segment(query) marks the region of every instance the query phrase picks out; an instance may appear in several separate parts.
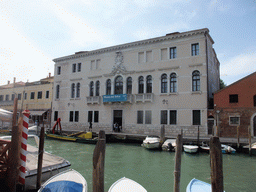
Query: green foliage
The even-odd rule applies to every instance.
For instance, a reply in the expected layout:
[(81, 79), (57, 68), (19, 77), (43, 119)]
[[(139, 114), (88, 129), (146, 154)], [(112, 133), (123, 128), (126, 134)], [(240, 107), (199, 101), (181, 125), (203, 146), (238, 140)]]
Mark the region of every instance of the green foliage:
[(226, 87), (226, 85), (222, 79), (220, 79), (220, 89), (222, 89)]

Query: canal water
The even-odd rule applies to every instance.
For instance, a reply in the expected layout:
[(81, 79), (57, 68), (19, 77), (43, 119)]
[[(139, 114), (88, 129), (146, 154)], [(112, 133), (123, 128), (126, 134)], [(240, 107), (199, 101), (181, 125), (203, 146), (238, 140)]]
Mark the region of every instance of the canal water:
[[(105, 182), (104, 186), (106, 192), (114, 182), (123, 177), (129, 178), (139, 183), (149, 192), (169, 192), (173, 191), (174, 177), (174, 173), (175, 153), (162, 151), (151, 151), (144, 148), (137, 144), (111, 143), (106, 143), (105, 166)], [(235, 154), (233, 155), (223, 154), (224, 189), (227, 192), (251, 192), (256, 191), (256, 156), (251, 157), (245, 154)], [(87, 180), (89, 192), (92, 192), (92, 163), (93, 151), (96, 145), (88, 144), (84, 144), (72, 142), (67, 142), (45, 139), (45, 150), (51, 153), (62, 157), (70, 161), (72, 165), (71, 167), (81, 173), (85, 178)], [(191, 179), (196, 178), (206, 182), (210, 183), (210, 162), (209, 154), (203, 153), (197, 154), (193, 154), (182, 153), (181, 176), (181, 191), (185, 192), (187, 185)], [(29, 144), (36, 145), (30, 139)]]

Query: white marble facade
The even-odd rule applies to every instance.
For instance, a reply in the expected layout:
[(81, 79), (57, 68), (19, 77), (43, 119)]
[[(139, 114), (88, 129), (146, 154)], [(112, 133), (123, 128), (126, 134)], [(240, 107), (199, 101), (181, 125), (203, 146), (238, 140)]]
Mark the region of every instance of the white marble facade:
[(92, 123), (93, 131), (97, 131), (101, 129), (112, 132), (113, 124), (117, 122), (122, 126), (122, 131), (127, 133), (158, 134), (162, 124), (165, 124), (166, 135), (171, 135), (176, 136), (182, 128), (185, 136), (193, 136), (197, 134), (198, 123), (200, 125), (200, 135), (207, 135), (207, 120), (208, 100), (212, 97), (212, 93), (219, 89), (219, 63), (215, 52), (212, 46), (214, 42), (209, 34), (209, 29), (203, 29), (179, 33), (172, 33), (165, 36), (89, 51), (78, 52), (72, 55), (54, 59), (55, 67), (53, 106), (52, 121), (56, 120), (57, 117), (61, 118), (62, 126), (64, 130), (88, 130), (90, 120)]

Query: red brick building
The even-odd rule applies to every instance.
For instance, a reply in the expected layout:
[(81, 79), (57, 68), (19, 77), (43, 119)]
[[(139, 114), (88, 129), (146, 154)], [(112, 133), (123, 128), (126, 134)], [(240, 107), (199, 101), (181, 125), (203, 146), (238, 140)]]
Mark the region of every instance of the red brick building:
[(241, 79), (225, 88), (214, 93), (214, 115), (216, 123), (220, 131), (220, 137), (236, 137), (237, 133), (237, 126), (240, 126), (239, 130), (241, 137), (248, 137), (248, 126), (251, 126), (251, 132), (252, 136), (256, 137), (256, 72), (255, 72)]

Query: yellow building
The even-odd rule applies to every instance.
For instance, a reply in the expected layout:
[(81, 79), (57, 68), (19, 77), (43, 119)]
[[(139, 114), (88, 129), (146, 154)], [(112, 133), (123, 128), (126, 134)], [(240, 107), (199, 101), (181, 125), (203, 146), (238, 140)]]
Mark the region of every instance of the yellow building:
[(14, 106), (13, 105), (15, 96), (18, 98), (18, 114), (20, 114), (23, 110), (28, 109), (30, 112), (30, 124), (37, 122), (41, 124), (43, 123), (48, 126), (50, 125), (51, 108), (52, 102), (52, 90), (54, 78), (49, 72), (49, 77), (33, 82), (16, 82), (16, 78), (11, 84), (9, 80), (7, 85), (0, 86), (0, 107), (6, 110), (13, 111)]

